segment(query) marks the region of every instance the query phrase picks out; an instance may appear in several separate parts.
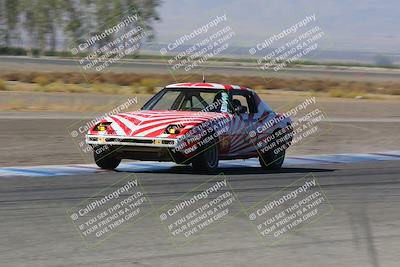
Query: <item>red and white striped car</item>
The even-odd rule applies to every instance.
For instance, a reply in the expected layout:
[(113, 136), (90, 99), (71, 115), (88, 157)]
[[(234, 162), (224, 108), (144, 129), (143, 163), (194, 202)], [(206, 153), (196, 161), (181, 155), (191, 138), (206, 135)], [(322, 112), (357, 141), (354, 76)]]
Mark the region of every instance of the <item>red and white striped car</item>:
[[(291, 141), (291, 119), (275, 112), (251, 89), (230, 84), (202, 83), (182, 83), (169, 85), (151, 98), (139, 111), (122, 113), (104, 118), (93, 126), (86, 135), (86, 143), (93, 147), (95, 161), (98, 166), (105, 169), (115, 169), (123, 159), (129, 159), (151, 161), (171, 161), (180, 164), (191, 164), (196, 172), (207, 173), (216, 171), (219, 160), (240, 159), (259, 157), (261, 166), (268, 169), (280, 168), (284, 160), (285, 152)], [(283, 148), (277, 149), (267, 149), (269, 145), (263, 145), (277, 138), (270, 138), (277, 132), (281, 133), (285, 129), (286, 136)]]

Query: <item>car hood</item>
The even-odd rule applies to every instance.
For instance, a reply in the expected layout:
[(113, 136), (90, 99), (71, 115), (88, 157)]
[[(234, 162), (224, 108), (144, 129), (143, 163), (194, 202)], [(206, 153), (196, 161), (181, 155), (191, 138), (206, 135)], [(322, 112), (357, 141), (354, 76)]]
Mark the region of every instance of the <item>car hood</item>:
[[(148, 137), (161, 137), (176, 138), (184, 134), (192, 128), (209, 120), (217, 120), (231, 117), (232, 115), (225, 113), (185, 111), (161, 111), (139, 110), (141, 111), (121, 113), (116, 115), (108, 116), (94, 125), (88, 132), (88, 134), (93, 134), (123, 136)], [(165, 133), (166, 127), (172, 124), (181, 126), (183, 130), (179, 134), (173, 135)], [(107, 122), (111, 123), (104, 132), (99, 132), (95, 130), (95, 126), (101, 122)]]

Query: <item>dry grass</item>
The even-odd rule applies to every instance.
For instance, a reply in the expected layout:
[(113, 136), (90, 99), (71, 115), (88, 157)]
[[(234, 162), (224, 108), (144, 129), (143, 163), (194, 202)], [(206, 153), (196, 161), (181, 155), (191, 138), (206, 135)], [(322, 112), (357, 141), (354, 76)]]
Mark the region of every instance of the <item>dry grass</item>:
[(49, 78), (48, 80), (47, 76), (41, 75), (42, 76), (38, 76), (34, 78), (34, 83), (35, 83), (41, 86), (47, 86), (45, 85), (49, 84)]
[[(164, 85), (179, 82), (202, 81), (201, 75), (192, 75), (188, 81), (186, 76), (179, 76), (147, 74), (121, 73), (82, 74), (77, 72), (12, 72), (0, 74), (0, 79), (7, 81), (16, 81), (34, 84), (35, 91), (54, 92), (69, 92), (73, 93), (88, 92), (107, 94), (121, 94), (144, 93), (153, 94), (155, 90)], [(270, 92), (277, 89), (311, 92), (315, 94), (323, 93), (333, 97), (351, 97), (352, 95), (367, 94), (377, 94), (400, 95), (400, 83), (392, 82), (376, 82), (329, 80), (324, 80), (316, 79), (312, 80), (298, 79), (288, 79), (268, 78), (257, 76), (235, 76), (209, 75), (206, 80), (214, 82), (243, 85), (254, 89), (261, 93)], [(9, 90), (14, 90), (14, 86), (10, 86)], [(0, 81), (0, 90), (6, 90), (2, 88)]]
[(145, 92), (149, 94), (153, 94), (155, 91), (157, 87), (162, 86), (162, 82), (160, 79), (150, 78), (142, 78), (140, 82), (143, 87), (145, 88)]
[[(7, 85), (7, 90), (12, 91), (38, 92), (55, 93), (94, 93), (101, 94), (124, 95), (132, 95), (133, 91), (130, 86), (121, 86), (113, 84), (104, 84), (100, 83), (88, 84), (65, 84), (61, 82), (54, 82), (47, 85), (43, 86), (36, 84), (27, 83), (19, 82), (13, 82)], [(142, 87), (143, 90), (137, 90), (137, 93), (141, 93), (145, 91)]]
[(363, 92), (356, 90), (346, 90), (342, 88), (333, 88), (329, 91), (328, 95), (332, 97), (343, 98), (351, 98), (360, 97), (365, 98), (365, 92)]
[(95, 112), (102, 111), (104, 107), (102, 106), (97, 106), (87, 102), (83, 99), (76, 99), (62, 103), (56, 103), (49, 99), (45, 97), (38, 98), (37, 100), (32, 101), (29, 99), (22, 98), (15, 98), (10, 100), (5, 103), (0, 103), (0, 111), (48, 111), (71, 112), (71, 111), (78, 112)]
[(3, 106), (2, 106), (0, 110), (11, 111), (19, 111), (23, 110), (27, 107), (26, 104), (28, 103), (24, 103), (21, 99), (13, 99), (9, 101)]
[(6, 91), (8, 89), (6, 85), (5, 81), (0, 79), (0, 91)]

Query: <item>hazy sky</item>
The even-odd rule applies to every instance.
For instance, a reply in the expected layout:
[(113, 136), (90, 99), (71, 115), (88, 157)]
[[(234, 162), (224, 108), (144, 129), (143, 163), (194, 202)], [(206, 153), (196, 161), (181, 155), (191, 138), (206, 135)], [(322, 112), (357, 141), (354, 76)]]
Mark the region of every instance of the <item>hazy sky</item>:
[(162, 21), (156, 24), (157, 42), (169, 42), (186, 33), (190, 33), (194, 29), (204, 24), (217, 15), (227, 14), (228, 18), (227, 24), (235, 31), (236, 35), (232, 41), (234, 45), (252, 46), (268, 37), (289, 27), (306, 16), (315, 13), (317, 20), (314, 24), (321, 27), (325, 33), (320, 49), (395, 52), (400, 52), (400, 0), (264, 0), (164, 0), (159, 10)]

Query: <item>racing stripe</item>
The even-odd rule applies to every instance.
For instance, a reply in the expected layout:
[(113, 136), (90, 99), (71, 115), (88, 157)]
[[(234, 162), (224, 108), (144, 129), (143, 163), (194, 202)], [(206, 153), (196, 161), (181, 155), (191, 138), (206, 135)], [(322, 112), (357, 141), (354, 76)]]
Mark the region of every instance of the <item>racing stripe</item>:
[(124, 118), (129, 120), (135, 124), (135, 125), (140, 123), (144, 118), (142, 117), (127, 113), (121, 113), (117, 115), (121, 116), (124, 117)]
[(175, 118), (177, 117), (173, 118), (161, 120), (154, 121), (150, 123), (145, 123), (138, 125), (137, 124), (138, 128), (135, 130), (139, 132), (142, 130), (150, 127), (155, 126), (162, 124), (166, 125), (167, 126), (172, 123), (177, 123), (177, 124), (181, 123), (183, 124), (195, 122), (202, 122), (207, 120), (205, 119), (201, 119), (201, 118), (194, 120), (193, 119), (187, 122), (181, 120), (183, 119), (180, 118)]
[(114, 116), (109, 116), (109, 119), (112, 120), (113, 123), (110, 125), (115, 131), (119, 136), (123, 136), (127, 135), (127, 131), (129, 134), (129, 129), (122, 123), (118, 119), (113, 117)]
[[(159, 129), (165, 129), (168, 125), (182, 121), (180, 119), (176, 119), (174, 120), (170, 120), (167, 122), (163, 122), (153, 125), (145, 127), (142, 128), (137, 130), (133, 133), (134, 135), (143, 136), (150, 135), (150, 133), (157, 131), (159, 131)], [(198, 121), (193, 121), (190, 123), (196, 123), (196, 124), (204, 122), (201, 120), (196, 120)]]
[(118, 115), (114, 115), (114, 117), (118, 118), (129, 130), (128, 136), (129, 135), (130, 135), (136, 130), (137, 126), (131, 121), (123, 117)]
[(166, 116), (164, 117), (159, 117), (149, 118), (141, 122), (140, 125), (151, 125), (157, 122), (169, 120), (174, 120), (179, 119), (184, 123), (185, 121), (189, 121), (197, 119), (197, 120), (199, 119), (206, 120), (210, 118), (202, 117), (190, 117), (190, 118), (179, 116)]

